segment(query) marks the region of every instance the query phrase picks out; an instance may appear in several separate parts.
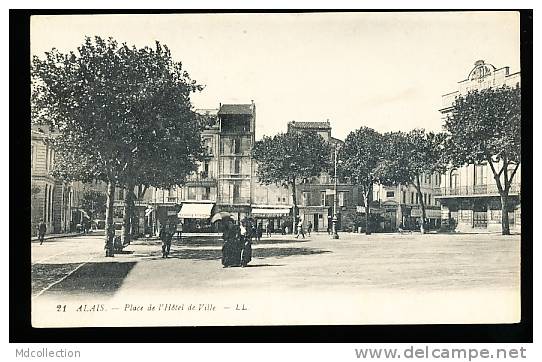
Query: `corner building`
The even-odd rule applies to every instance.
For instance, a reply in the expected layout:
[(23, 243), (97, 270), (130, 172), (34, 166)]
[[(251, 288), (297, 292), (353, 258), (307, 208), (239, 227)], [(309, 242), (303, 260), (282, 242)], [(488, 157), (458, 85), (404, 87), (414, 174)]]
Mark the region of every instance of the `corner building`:
[[(439, 187), (435, 187), (435, 198), (441, 202), (441, 215), (443, 220), (451, 221), (457, 225), (456, 229), (460, 231), (482, 230), (501, 231), (501, 206), (500, 197), (492, 171), (487, 163), (477, 164), (471, 164), (449, 171), (442, 175)], [(519, 87), (521, 81), (520, 72), (510, 73), (509, 67), (498, 68), (482, 60), (478, 60), (465, 79), (458, 82), (458, 90), (442, 95), (442, 106), (440, 110), (443, 122), (453, 109), (454, 102), (457, 97), (465, 95), (471, 91), (503, 86), (514, 87)], [(521, 202), (520, 195), (521, 165), (513, 179), (510, 192), (508, 216), (511, 230), (521, 231)]]

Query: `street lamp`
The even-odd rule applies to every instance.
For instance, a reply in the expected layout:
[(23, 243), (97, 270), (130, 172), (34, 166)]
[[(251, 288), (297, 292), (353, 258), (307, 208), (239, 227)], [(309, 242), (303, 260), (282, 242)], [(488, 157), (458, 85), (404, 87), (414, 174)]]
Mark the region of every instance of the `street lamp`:
[(334, 204), (333, 213), (334, 215), (332, 221), (332, 232), (333, 230), (332, 237), (334, 239), (339, 239), (339, 236), (337, 232), (337, 224), (338, 220), (337, 215), (337, 166), (339, 162), (338, 163), (337, 152), (337, 146), (336, 144), (334, 151)]

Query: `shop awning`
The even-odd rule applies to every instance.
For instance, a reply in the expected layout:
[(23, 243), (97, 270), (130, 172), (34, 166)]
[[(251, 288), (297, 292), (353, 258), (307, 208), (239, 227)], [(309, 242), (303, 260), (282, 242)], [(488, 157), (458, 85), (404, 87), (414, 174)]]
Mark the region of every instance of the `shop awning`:
[(177, 214), (179, 218), (187, 218), (206, 219), (211, 217), (211, 212), (214, 205), (213, 203), (186, 203), (182, 205), (181, 211)]
[(267, 209), (261, 208), (256, 208), (252, 209), (252, 216), (257, 217), (278, 217), (285, 216), (290, 214), (290, 209), (284, 208), (271, 208)]

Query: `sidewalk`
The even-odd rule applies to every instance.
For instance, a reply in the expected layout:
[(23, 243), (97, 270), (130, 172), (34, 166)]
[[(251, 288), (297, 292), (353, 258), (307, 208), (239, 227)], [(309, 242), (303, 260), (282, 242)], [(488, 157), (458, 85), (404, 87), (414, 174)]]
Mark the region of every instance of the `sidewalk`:
[[(86, 235), (101, 235), (98, 233), (102, 230), (97, 230), (99, 231), (94, 231), (87, 234), (80, 232), (63, 233), (55, 234), (48, 234), (44, 236), (44, 240), (55, 239), (61, 238), (74, 237)], [(31, 242), (34, 243), (34, 242), (38, 243), (39, 241), (37, 236), (35, 236), (31, 238)]]

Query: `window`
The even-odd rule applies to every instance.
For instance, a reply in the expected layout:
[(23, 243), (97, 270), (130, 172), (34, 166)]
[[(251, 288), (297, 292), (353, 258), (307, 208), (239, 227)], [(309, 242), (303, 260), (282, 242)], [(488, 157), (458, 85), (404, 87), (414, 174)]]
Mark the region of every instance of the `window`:
[(303, 192), (302, 195), (302, 205), (305, 206), (309, 206), (310, 204), (310, 193), (308, 192)]
[(232, 140), (232, 153), (237, 154), (241, 153), (240, 152), (240, 146), (241, 140), (239, 138), (235, 138), (233, 139)]
[(347, 192), (345, 191), (338, 193), (338, 206), (343, 207), (347, 206)]
[(326, 206), (326, 191), (321, 191), (321, 200), (320, 205), (322, 206)]
[(431, 205), (431, 194), (428, 194), (428, 205)]
[(234, 174), (238, 175), (239, 174), (240, 174), (241, 165), (240, 163), (240, 159), (238, 158), (237, 157), (234, 161)]
[(427, 195), (425, 192), (423, 195), (423, 200), (424, 204), (427, 204)]
[(119, 189), (118, 194), (118, 200), (120, 201), (124, 200), (124, 189), (120, 188), (122, 189)]
[(205, 187), (203, 191), (202, 199), (205, 200), (209, 200), (210, 198), (210, 187)]
[(414, 197), (415, 193), (413, 192), (411, 192), (411, 204), (414, 204), (415, 195)]
[(281, 201), (281, 197), (278, 197), (277, 200), (278, 203), (282, 202)]
[(402, 191), (402, 203), (405, 204), (406, 204), (406, 191)]
[(417, 193), (415, 193), (416, 199), (415, 203), (418, 204), (419, 202), (419, 194)]
[(190, 200), (195, 200), (196, 198), (196, 188), (194, 187), (188, 187), (188, 192), (187, 199)]
[(238, 184), (234, 184), (233, 189), (233, 197), (234, 199), (238, 199), (240, 196), (240, 185)]
[(431, 182), (431, 175), (427, 174), (424, 175), (425, 181), (426, 184), (430, 184)]
[(393, 198), (394, 196), (394, 191), (387, 191), (386, 193), (386, 197), (389, 198)]
[(459, 187), (460, 183), (459, 182), (459, 174), (457, 170), (452, 170), (450, 174), (450, 185), (449, 185), (451, 189), (455, 189)]
[(209, 163), (208, 161), (204, 161), (203, 168), (203, 175), (202, 173), (203, 178), (205, 178), (209, 177)]
[(478, 186), (481, 185), (485, 185), (487, 181), (486, 179), (485, 166), (483, 165), (475, 165), (474, 170), (474, 185)]

